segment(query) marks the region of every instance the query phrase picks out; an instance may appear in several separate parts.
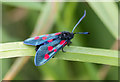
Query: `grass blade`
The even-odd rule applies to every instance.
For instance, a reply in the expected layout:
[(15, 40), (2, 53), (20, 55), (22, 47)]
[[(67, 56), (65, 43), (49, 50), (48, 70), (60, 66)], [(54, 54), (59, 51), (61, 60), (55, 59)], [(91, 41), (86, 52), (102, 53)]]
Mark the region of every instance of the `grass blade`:
[[(80, 47), (72, 46), (70, 47), (65, 47), (65, 51), (66, 51), (68, 52), (64, 53), (60, 51), (59, 51), (55, 57), (57, 59), (68, 60), (72, 61), (76, 61), (89, 62), (94, 63), (105, 64), (109, 65), (118, 66), (118, 51), (113, 50), (101, 49), (90, 48)], [(5, 43), (1, 44), (2, 48), (0, 50), (0, 59), (7, 58), (16, 57), (29, 56), (33, 56), (35, 55), (35, 51), (34, 48), (36, 48), (32, 46), (28, 46), (24, 44), (21, 42), (14, 42), (10, 43)]]
[(25, 8), (33, 10), (38, 10), (38, 11), (42, 10), (43, 5), (37, 2), (5, 2), (1, 3), (3, 4), (16, 7)]
[[(105, 24), (107, 28), (115, 38), (118, 38), (118, 7), (115, 2), (88, 2), (88, 3), (91, 7), (101, 20), (104, 24), (104, 26)], [(86, 0), (88, 1), (90, 0)]]

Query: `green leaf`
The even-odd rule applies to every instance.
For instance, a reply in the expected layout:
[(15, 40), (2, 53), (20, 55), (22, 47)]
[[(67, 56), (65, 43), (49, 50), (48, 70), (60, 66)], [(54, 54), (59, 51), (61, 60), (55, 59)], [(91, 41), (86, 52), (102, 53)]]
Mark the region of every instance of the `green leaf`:
[(30, 9), (34, 10), (38, 10), (38, 11), (42, 10), (43, 6), (43, 5), (37, 2), (4, 2), (1, 4), (5, 4), (11, 6), (17, 7)]
[[(90, 62), (93, 63), (105, 64), (109, 65), (118, 66), (118, 51), (112, 50), (102, 49), (88, 48), (84, 47), (70, 46), (71, 47), (66, 47), (63, 49), (67, 52), (65, 53), (64, 53), (61, 51), (58, 52), (55, 56), (56, 59), (68, 60), (73, 61)], [(10, 43), (5, 43), (1, 44), (2, 48), (1, 46), (0, 53), (0, 59), (7, 58), (15, 57), (28, 56), (34, 56), (35, 54), (35, 50), (34, 48), (36, 47), (32, 46), (29, 46), (22, 43), (24, 42), (12, 42)]]
[[(110, 32), (115, 38), (118, 38), (118, 7), (116, 3), (114, 2), (88, 2), (88, 3), (91, 7), (101, 20)], [(86, 0), (88, 1), (90, 0)]]

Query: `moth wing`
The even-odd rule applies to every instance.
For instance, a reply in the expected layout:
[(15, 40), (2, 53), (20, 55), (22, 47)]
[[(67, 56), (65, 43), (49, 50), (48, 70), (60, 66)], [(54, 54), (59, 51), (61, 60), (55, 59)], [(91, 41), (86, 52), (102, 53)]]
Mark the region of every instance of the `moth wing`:
[(57, 40), (55, 40), (48, 44), (44, 45), (40, 47), (39, 48), (36, 53), (34, 61), (36, 66), (39, 66), (44, 64), (52, 58), (59, 50), (67, 44), (67, 40), (55, 39)]
[(48, 41), (49, 40), (55, 39), (59, 37), (57, 36), (62, 33), (60, 32), (56, 33), (50, 34), (38, 36), (26, 39), (23, 43), (29, 45), (34, 45), (34, 46), (42, 44)]

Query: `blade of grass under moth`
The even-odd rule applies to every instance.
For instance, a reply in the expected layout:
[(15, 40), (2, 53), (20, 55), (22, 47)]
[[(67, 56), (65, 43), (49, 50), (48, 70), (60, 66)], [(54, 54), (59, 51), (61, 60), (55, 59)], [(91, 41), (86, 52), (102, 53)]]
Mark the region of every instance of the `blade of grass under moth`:
[[(68, 52), (64, 53), (60, 51), (57, 54), (55, 58), (58, 59), (65, 60), (74, 61), (89, 62), (94, 63), (105, 64), (109, 65), (118, 66), (118, 59), (119, 59), (118, 55), (118, 51), (105, 49), (103, 49), (89, 48), (83, 47), (72, 46), (70, 47), (65, 47), (65, 50)], [(0, 59), (7, 58), (15, 57), (30, 56), (34, 56), (35, 52), (34, 48), (36, 47), (24, 45), (22, 42), (13, 42), (11, 43), (3, 43), (2, 45), (2, 49), (0, 49)]]

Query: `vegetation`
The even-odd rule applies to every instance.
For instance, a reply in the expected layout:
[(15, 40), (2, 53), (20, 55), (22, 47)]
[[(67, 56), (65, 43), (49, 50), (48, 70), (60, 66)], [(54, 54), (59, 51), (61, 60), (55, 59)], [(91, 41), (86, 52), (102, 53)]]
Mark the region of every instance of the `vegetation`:
[[(7, 80), (118, 80), (118, 58), (119, 60), (117, 48), (118, 49), (117, 45), (118, 39), (118, 3), (116, 2), (3, 2), (2, 9), (2, 17), (3, 21), (2, 30), (2, 46), (0, 50), (0, 59), (2, 59), (2, 79)], [(80, 18), (81, 17), (83, 16), (84, 10), (86, 10), (86, 16), (78, 26), (75, 30), (77, 32), (85, 31), (86, 32), (90, 32), (90, 35), (75, 35), (75, 36), (70, 47), (65, 47), (66, 53), (59, 51), (50, 61), (43, 65), (38, 67), (34, 65), (34, 57), (35, 53), (34, 46), (29, 46), (22, 43), (26, 38), (33, 37), (39, 35), (57, 32), (65, 31), (69, 31), (71, 32), (74, 26)]]

